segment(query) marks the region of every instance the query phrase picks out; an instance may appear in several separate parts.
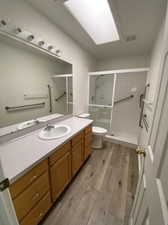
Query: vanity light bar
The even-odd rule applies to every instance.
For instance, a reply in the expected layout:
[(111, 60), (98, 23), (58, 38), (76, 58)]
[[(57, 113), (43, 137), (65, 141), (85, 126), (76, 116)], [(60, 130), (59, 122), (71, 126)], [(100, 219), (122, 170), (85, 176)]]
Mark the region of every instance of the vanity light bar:
[(33, 34), (28, 31), (24, 30), (23, 30), (20, 28), (15, 26), (8, 23), (4, 20), (0, 20), (0, 30), (4, 35), (4, 33), (13, 38), (18, 40), (19, 39), (29, 44), (29, 43), (33, 46), (42, 50), (47, 51), (48, 54), (58, 57), (61, 57), (61, 50), (57, 49), (55, 49), (53, 45), (49, 44), (48, 44), (39, 38), (34, 36)]
[(6, 21), (2, 20), (1, 19), (0, 25), (6, 26), (7, 25)]

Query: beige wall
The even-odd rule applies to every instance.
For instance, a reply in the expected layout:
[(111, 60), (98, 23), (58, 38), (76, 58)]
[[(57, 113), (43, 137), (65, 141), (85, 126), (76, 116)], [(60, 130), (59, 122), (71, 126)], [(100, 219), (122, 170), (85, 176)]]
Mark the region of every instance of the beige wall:
[(96, 69), (97, 71), (110, 70), (121, 69), (138, 68), (145, 67), (149, 67), (150, 61), (150, 57), (148, 56), (127, 56), (123, 57), (116, 57), (109, 59), (101, 60), (97, 61), (96, 65)]
[(1, 4), (0, 11), (1, 19), (5, 19), (5, 20), (13, 23), (22, 28), (32, 32), (35, 35), (41, 36), (43, 39), (52, 44), (62, 51), (62, 58), (73, 64), (73, 69), (74, 79), (73, 83), (74, 85), (73, 90), (74, 88), (74, 99), (75, 103), (74, 112), (79, 113), (85, 111), (87, 108), (87, 77), (88, 71), (95, 70), (93, 69), (95, 61), (93, 57), (84, 50), (74, 41), (62, 31), (58, 27), (37, 11), (30, 6), (26, 1), (20, 0), (0, 0), (0, 6)]

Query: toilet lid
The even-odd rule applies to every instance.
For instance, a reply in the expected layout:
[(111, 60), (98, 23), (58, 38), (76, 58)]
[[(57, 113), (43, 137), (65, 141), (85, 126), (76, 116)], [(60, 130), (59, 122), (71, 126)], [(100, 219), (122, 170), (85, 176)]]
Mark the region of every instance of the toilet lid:
[(78, 117), (83, 118), (87, 118), (91, 115), (88, 113), (83, 113), (79, 115), (78, 116)]
[(92, 127), (92, 132), (95, 133), (99, 134), (103, 134), (107, 133), (107, 130), (101, 127)]

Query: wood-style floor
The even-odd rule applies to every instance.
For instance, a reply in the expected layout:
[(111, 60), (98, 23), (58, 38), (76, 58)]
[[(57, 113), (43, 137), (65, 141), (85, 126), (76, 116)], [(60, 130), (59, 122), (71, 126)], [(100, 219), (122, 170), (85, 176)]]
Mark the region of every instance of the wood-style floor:
[(138, 165), (137, 158), (134, 150), (118, 145), (112, 144), (108, 144), (108, 146), (102, 150), (95, 150), (90, 158), (83, 167), (68, 188), (48, 214), (46, 218), (42, 223), (42, 225), (127, 225), (129, 214), (132, 204), (137, 183)]

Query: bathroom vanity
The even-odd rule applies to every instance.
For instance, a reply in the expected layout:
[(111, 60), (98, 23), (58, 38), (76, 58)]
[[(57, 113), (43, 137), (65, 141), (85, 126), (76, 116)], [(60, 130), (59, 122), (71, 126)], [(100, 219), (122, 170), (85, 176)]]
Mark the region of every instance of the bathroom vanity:
[[(71, 131), (69, 134), (62, 138), (50, 140), (41, 140), (38, 135), (41, 130), (37, 130), (24, 136), (6, 143), (1, 146), (1, 151), (2, 165), (4, 165), (4, 171), (10, 182), (10, 191), (16, 213), (18, 220), (21, 225), (37, 225), (43, 218), (51, 207), (68, 185), (91, 154), (91, 148), (92, 128), (91, 130), (92, 120), (82, 119), (75, 117), (68, 118), (55, 124), (64, 124), (71, 127)], [(12, 158), (11, 154), (12, 148), (15, 153)], [(19, 159), (15, 161), (17, 157)]]

